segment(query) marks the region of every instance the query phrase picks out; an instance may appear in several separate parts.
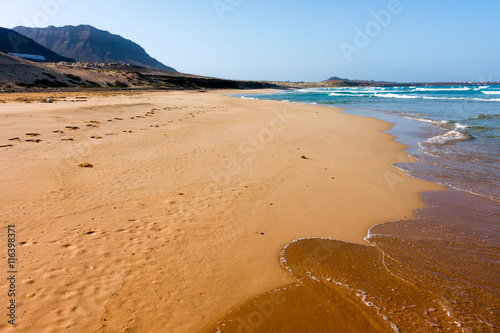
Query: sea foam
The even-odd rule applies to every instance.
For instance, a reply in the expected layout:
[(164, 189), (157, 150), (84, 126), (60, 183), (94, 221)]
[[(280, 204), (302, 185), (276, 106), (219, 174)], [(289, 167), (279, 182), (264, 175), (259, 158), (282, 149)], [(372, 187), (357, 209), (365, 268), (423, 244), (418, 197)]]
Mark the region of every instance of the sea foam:
[(472, 140), (470, 136), (455, 129), (448, 132), (444, 134), (433, 137), (428, 139), (427, 142), (437, 144), (446, 144), (451, 142)]

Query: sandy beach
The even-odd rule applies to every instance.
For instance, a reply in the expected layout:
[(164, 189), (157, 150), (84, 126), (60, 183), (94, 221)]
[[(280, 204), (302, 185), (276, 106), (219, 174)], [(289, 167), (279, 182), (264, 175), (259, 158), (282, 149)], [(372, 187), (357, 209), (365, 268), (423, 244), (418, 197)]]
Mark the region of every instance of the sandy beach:
[[(36, 102), (48, 96), (9, 95), (0, 106), (1, 226), (15, 225), (18, 264), (16, 329), (1, 320), (0, 331), (47, 332), (195, 332), (203, 329), (235, 307), (265, 292), (298, 283), (279, 263), (280, 250), (295, 239), (315, 237), (329, 238), (362, 245), (370, 227), (384, 221), (411, 219), (413, 210), (425, 206), (418, 193), (445, 189), (435, 184), (412, 178), (390, 164), (413, 161), (392, 136), (384, 132), (392, 124), (373, 119), (343, 114), (337, 108), (227, 97), (232, 91), (173, 91), (118, 94), (66, 93), (56, 96), (53, 103)], [(2, 304), (8, 288), (3, 283), (0, 289)], [(17, 97), (34, 101), (30, 103), (16, 102)]]

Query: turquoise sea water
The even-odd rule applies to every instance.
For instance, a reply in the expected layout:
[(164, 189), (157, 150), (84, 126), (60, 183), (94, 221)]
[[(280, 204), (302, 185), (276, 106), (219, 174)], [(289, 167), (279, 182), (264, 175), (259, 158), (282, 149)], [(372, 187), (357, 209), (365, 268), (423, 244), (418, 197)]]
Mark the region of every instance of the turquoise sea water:
[(331, 106), (344, 109), (344, 112), (379, 118), (395, 123), (394, 134), (403, 142), (410, 146), (409, 153), (418, 159), (421, 163), (398, 165), (415, 176), (429, 180), (496, 200), (500, 199), (500, 85), (459, 85), (454, 86), (367, 87), (322, 88), (286, 90), (271, 94), (253, 95), (242, 95), (241, 98), (249, 98), (287, 101)]

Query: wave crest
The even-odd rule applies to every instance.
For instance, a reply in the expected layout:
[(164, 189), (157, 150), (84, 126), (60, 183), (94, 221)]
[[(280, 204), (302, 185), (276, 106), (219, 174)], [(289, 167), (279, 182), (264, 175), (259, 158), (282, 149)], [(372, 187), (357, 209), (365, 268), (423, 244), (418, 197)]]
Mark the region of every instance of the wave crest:
[(470, 135), (463, 133), (457, 130), (452, 130), (442, 135), (441, 135), (433, 137), (428, 139), (427, 142), (435, 144), (445, 144), (454, 142), (467, 141), (473, 139)]

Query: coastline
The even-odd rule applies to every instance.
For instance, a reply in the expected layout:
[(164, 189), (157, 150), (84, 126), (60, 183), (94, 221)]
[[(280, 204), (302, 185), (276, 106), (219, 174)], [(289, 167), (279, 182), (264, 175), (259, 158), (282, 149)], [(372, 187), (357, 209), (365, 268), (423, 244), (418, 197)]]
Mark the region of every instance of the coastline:
[[(41, 143), (18, 143), (2, 152), (4, 201), (3, 219), (18, 224), (23, 274), (22, 291), (19, 301), (25, 313), (19, 317), (19, 326), (24, 328), (116, 331), (127, 327), (133, 331), (164, 329), (182, 331), (199, 329), (233, 307), (264, 292), (297, 282), (279, 264), (277, 256), (285, 245), (299, 238), (321, 236), (362, 245), (370, 227), (384, 221), (412, 218), (414, 210), (425, 206), (418, 193), (445, 189), (441, 186), (413, 178), (391, 164), (413, 161), (404, 151), (405, 147), (384, 131), (391, 127), (390, 123), (346, 114), (329, 107), (267, 101), (251, 101), (222, 96), (220, 91), (196, 92), (174, 91), (108, 97), (94, 96), (81, 103), (59, 101), (52, 104), (3, 104), (1, 142), (33, 132), (40, 132)], [(93, 169), (78, 168), (78, 163), (93, 163)], [(61, 141), (69, 132), (73, 141)], [(47, 308), (53, 309), (54, 316), (47, 316)], [(65, 126), (78, 126), (73, 132)], [(53, 133), (64, 129), (65, 135)]]
[[(395, 140), (407, 146), (406, 152), (417, 160), (411, 163), (396, 163), (392, 165), (416, 178), (447, 186), (447, 191), (420, 193), (427, 206), (415, 211), (414, 219), (386, 221), (370, 227), (366, 239), (371, 245), (358, 247), (354, 244), (326, 238), (307, 238), (295, 240), (285, 246), (281, 252), (280, 264), (301, 283), (265, 293), (233, 309), (206, 332), (230, 332), (241, 328), (264, 333), (270, 328), (292, 331), (351, 331), (355, 332), (378, 331), (432, 331), (436, 329), (488, 331), (498, 327), (498, 312), (495, 305), (500, 298), (498, 261), (499, 251), (499, 226), (495, 217), (500, 216), (498, 201), (483, 194), (477, 195), (459, 185), (451, 184), (426, 170), (429, 161), (420, 150), (420, 142), (448, 131), (446, 129), (427, 126), (428, 120), (422, 122), (406, 117), (397, 117), (382, 113), (349, 108), (342, 112), (386, 121), (394, 124), (388, 132), (393, 135)], [(363, 307), (352, 310), (351, 298), (355, 295), (357, 305), (364, 303)], [(314, 317), (319, 324), (315, 326), (309, 324)], [(445, 159), (432, 162), (449, 164)], [(276, 298), (285, 302), (277, 305)], [(485, 189), (478, 185), (481, 192)], [(346, 321), (345, 316), (353, 319)]]

